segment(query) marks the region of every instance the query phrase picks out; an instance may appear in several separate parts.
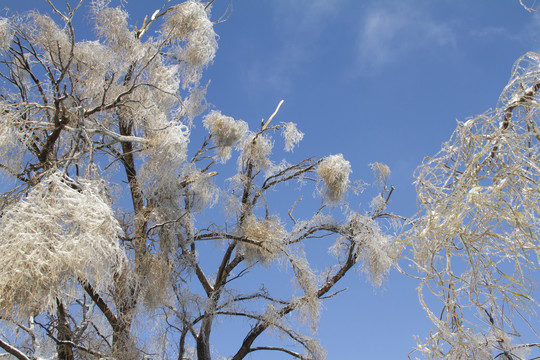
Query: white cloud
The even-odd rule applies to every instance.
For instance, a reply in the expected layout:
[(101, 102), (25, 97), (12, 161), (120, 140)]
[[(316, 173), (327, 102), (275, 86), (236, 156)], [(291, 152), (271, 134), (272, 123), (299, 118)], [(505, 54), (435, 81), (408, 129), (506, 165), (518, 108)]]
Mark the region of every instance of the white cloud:
[(321, 35), (336, 18), (343, 9), (342, 4), (349, 0), (274, 0), (272, 4), (274, 27), (280, 35), (280, 45), (271, 56), (253, 64), (248, 70), (251, 82), (259, 84), (263, 83), (270, 88), (276, 89), (284, 95), (292, 88), (292, 76), (321, 49), (317, 43)]
[(367, 10), (365, 16), (362, 20), (358, 43), (358, 55), (361, 67), (378, 68), (384, 65), (397, 62), (402, 58), (422, 48), (433, 47), (454, 46), (456, 42), (456, 37), (450, 25), (434, 20), (426, 9), (422, 9), (405, 3), (392, 2), (386, 6), (377, 5)]
[[(263, 84), (268, 88), (272, 88), (279, 91), (284, 95), (294, 86), (294, 75), (299, 73), (310, 60), (319, 56), (325, 51), (324, 43), (320, 41), (329, 33), (342, 34), (359, 32), (356, 42), (350, 38), (334, 38), (342, 49), (349, 47), (352, 51), (343, 50), (342, 54), (353, 56), (356, 51), (359, 67), (358, 72), (364, 74), (387, 64), (398, 62), (402, 58), (422, 48), (452, 46), (456, 44), (456, 37), (450, 25), (436, 21), (427, 9), (417, 8), (419, 2), (402, 0), (374, 1), (360, 3), (353, 0), (273, 0), (272, 5), (274, 27), (279, 35), (281, 41), (272, 54), (252, 64), (247, 71), (251, 83)], [(343, 41), (351, 41), (347, 45)]]
[[(297, 0), (293, 1), (287, 0), (274, 0), (276, 25), (287, 31), (300, 32), (310, 32), (313, 36), (317, 36), (323, 24), (338, 14), (338, 10), (343, 8), (342, 5), (345, 0)], [(316, 33), (311, 33), (314, 29)]]
[(529, 15), (526, 11), (522, 11), (522, 21), (511, 24), (505, 24), (494, 26), (488, 26), (471, 30), (470, 35), (486, 42), (488, 41), (494, 43), (501, 44), (504, 42), (511, 42), (517, 44), (526, 44), (529, 46), (532, 40), (533, 45), (530, 50), (535, 51), (539, 51), (540, 47), (534, 44), (540, 42), (540, 12), (535, 12)]
[[(522, 39), (538, 41), (540, 40), (540, 13), (538, 12), (534, 12), (529, 23), (527, 23), (519, 36)], [(538, 50), (538, 46), (537, 48), (534, 50)]]
[(503, 27), (493, 26), (495, 27), (487, 27), (475, 29), (472, 29), (470, 33), (472, 37), (473, 36), (479, 38), (485, 38), (504, 37), (508, 36), (508, 30)]

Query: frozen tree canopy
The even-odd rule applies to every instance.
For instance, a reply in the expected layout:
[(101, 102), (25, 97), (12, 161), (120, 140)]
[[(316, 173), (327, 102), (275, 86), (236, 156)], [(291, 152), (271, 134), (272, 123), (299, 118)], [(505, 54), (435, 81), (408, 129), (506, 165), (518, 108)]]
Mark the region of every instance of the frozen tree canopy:
[[(434, 157), (426, 157), (417, 174), (417, 183), (420, 217), (413, 222), (412, 230), (404, 236), (406, 245), (412, 247), (414, 268), (422, 280), (419, 290), (420, 299), (435, 325), (430, 337), (419, 346), (428, 359), (525, 359), (531, 350), (539, 347), (537, 331), (538, 292), (537, 283), (539, 273), (540, 235), (540, 131), (538, 127), (540, 76), (540, 55), (529, 52), (516, 62), (510, 81), (500, 97), (498, 108), (458, 124), (452, 137)], [(536, 341), (527, 341), (531, 332)]]
[[(319, 159), (309, 158), (293, 164), (273, 158), (274, 146), (282, 146), (286, 152), (297, 148), (304, 135), (293, 122), (277, 122), (279, 108), (263, 122), (249, 123), (207, 108), (202, 74), (217, 53), (217, 38), (210, 13), (211, 4), (192, 0), (167, 5), (150, 13), (139, 28), (132, 26), (127, 11), (104, 0), (96, 0), (74, 6), (48, 1), (50, 13), (27, 12), (0, 19), (0, 167), (5, 183), (0, 201), (0, 347), (13, 359), (116, 359), (171, 358), (208, 360), (216, 357), (211, 345), (211, 329), (224, 318), (237, 317), (246, 320), (234, 354), (222, 354), (238, 360), (256, 351), (277, 351), (299, 359), (325, 359), (325, 352), (308, 329), (316, 329), (322, 299), (336, 295), (335, 285), (354, 267), (361, 269), (374, 284), (380, 284), (398, 256), (384, 222), (392, 215), (386, 214), (388, 168), (381, 164), (374, 166), (382, 192), (371, 211), (354, 210), (347, 202), (356, 187), (349, 162), (340, 154)], [(259, 268), (274, 271), (281, 267), (293, 282), (289, 295), (275, 295), (252, 277), (253, 289), (235, 285)], [(308, 195), (316, 194), (315, 206), (296, 198), (288, 203), (289, 212), (278, 213), (275, 199), (285, 183), (292, 183)], [(332, 264), (325, 268), (314, 268), (305, 250), (313, 241), (326, 244)], [(281, 347), (253, 343), (270, 330), (286, 339)], [(81, 41), (73, 19), (90, 21), (95, 37)], [(207, 131), (203, 139), (191, 135), (195, 123)], [(151, 329), (138, 326), (151, 318)], [(220, 206), (226, 215), (216, 215)], [(204, 260), (210, 251), (214, 260)]]
[[(354, 179), (352, 165), (338, 150), (321, 158), (302, 156), (302, 120), (280, 121), (281, 100), (272, 114), (261, 112), (262, 121), (242, 120), (212, 107), (205, 94), (210, 82), (202, 76), (217, 54), (218, 43), (211, 1), (164, 1), (158, 10), (148, 1), (148, 14), (142, 22), (131, 19), (122, 0), (112, 4), (109, 0), (67, 1), (41, 0), (48, 11), (14, 14), (7, 10), (0, 20), (0, 295), (0, 358), (23, 360), (246, 359), (263, 352), (304, 360), (325, 360), (327, 355), (315, 336), (324, 301), (343, 292), (339, 284), (354, 268), (374, 286), (380, 286), (393, 267), (419, 280), (419, 300), (434, 325), (430, 333), (417, 338), (417, 355), (429, 359), (538, 359), (538, 298), (540, 173), (539, 146), (540, 55), (529, 52), (518, 61), (496, 109), (459, 124), (451, 138), (434, 157), (426, 157), (416, 174), (419, 214), (402, 227), (402, 219), (387, 210), (394, 188), (389, 185), (390, 167), (377, 161), (370, 164), (377, 196), (362, 200), (368, 207), (357, 209), (362, 182)], [(235, 336), (225, 353), (212, 345), (217, 323), (235, 323)], [(274, 286), (268, 276), (280, 279), (279, 289)]]
[(101, 289), (112, 281), (114, 272), (121, 268), (126, 258), (117, 240), (122, 233), (120, 225), (113, 213), (111, 206), (102, 197), (99, 181), (88, 181), (82, 178), (75, 189), (56, 172), (32, 188), (25, 198), (6, 208), (0, 224), (2, 239), (0, 246), (3, 255), (0, 261), (0, 265), (3, 270), (0, 287), (1, 299), (0, 307), (6, 314), (16, 309), (21, 316), (55, 308), (57, 298), (67, 295), (58, 291), (65, 283), (75, 279), (93, 284), (96, 289)]

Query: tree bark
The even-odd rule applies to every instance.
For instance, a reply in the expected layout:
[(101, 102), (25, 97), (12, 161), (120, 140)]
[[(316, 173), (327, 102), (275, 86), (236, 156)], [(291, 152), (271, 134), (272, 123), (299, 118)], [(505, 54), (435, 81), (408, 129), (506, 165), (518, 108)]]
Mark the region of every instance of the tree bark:
[(72, 342), (71, 334), (71, 330), (66, 315), (65, 309), (63, 303), (57, 298), (57, 314), (58, 318), (57, 333), (57, 339), (60, 341), (57, 345), (57, 354), (59, 360), (72, 360), (74, 359), (72, 346), (63, 342)]
[(197, 337), (196, 350), (197, 348), (197, 359), (200, 360), (211, 360), (210, 346), (209, 337), (207, 334), (202, 334)]

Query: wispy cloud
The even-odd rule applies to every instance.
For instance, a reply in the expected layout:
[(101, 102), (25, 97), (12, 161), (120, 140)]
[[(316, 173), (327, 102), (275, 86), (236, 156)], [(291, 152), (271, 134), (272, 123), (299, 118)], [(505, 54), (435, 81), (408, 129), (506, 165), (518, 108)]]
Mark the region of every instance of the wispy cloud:
[(248, 71), (253, 82), (259, 84), (263, 83), (272, 88), (278, 89), (283, 93), (287, 93), (292, 87), (292, 75), (298, 72), (320, 48), (315, 45), (323, 32), (336, 17), (341, 6), (346, 0), (274, 0), (272, 5), (274, 13), (274, 26), (281, 39), (281, 43), (277, 50), (271, 56), (253, 64)]
[[(535, 12), (532, 16), (530, 22), (526, 24), (523, 30), (523, 33), (519, 35), (521, 39), (525, 39), (527, 40), (532, 39), (536, 41), (540, 42), (540, 14), (539, 12)], [(536, 49), (530, 49), (533, 50), (537, 51), (540, 47), (539, 45)]]
[(287, 0), (274, 0), (275, 8), (275, 15), (276, 25), (288, 30), (292, 30), (296, 32), (315, 31), (315, 35), (318, 33), (317, 29), (320, 29), (320, 25), (324, 25), (327, 20), (337, 15), (345, 0), (297, 0), (293, 1)]
[(428, 10), (413, 6), (405, 2), (390, 2), (386, 6), (376, 5), (367, 9), (361, 24), (358, 42), (358, 58), (361, 66), (376, 69), (388, 64), (398, 62), (404, 57), (422, 48), (435, 46), (437, 47), (452, 46), (456, 45), (456, 36), (450, 25), (435, 20), (430, 14)]
[(484, 39), (487, 38), (501, 37), (505, 37), (509, 36), (508, 31), (504, 27), (498, 26), (491, 26), (493, 27), (488, 27), (473, 29), (470, 32), (471, 36)]
[[(498, 43), (500, 47), (505, 42), (529, 44), (531, 40), (540, 44), (540, 13), (534, 12), (529, 17), (525, 17), (524, 21), (511, 24), (507, 24), (492, 26), (488, 26), (475, 28), (470, 31), (470, 35), (486, 42)], [(538, 45), (530, 49), (532, 51), (539, 51), (540, 45)], [(527, 12), (523, 11), (523, 12), (526, 16)]]

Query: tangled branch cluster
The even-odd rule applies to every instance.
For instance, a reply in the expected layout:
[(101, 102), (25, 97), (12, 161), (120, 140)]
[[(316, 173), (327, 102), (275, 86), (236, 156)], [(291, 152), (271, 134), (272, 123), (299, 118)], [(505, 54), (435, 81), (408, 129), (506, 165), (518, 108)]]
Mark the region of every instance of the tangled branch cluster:
[[(424, 280), (420, 290), (421, 301), (436, 326), (425, 350), (430, 358), (461, 359), (465, 357), (482, 359), (499, 354), (510, 354), (521, 357), (530, 347), (522, 344), (520, 328), (527, 327), (527, 320), (538, 308), (535, 292), (539, 267), (540, 245), (540, 187), (540, 133), (539, 129), (540, 89), (539, 54), (529, 53), (517, 61), (510, 81), (501, 95), (498, 108), (459, 124), (452, 137), (437, 155), (425, 159), (417, 174), (417, 187), (422, 216), (415, 222), (409, 238), (414, 251), (414, 265)], [(441, 313), (434, 312), (432, 304), (433, 296), (443, 304)]]
[(117, 240), (122, 234), (122, 230), (108, 201), (104, 199), (104, 191), (102, 181), (81, 179), (77, 184), (57, 173), (53, 173), (33, 188), (25, 199), (6, 208), (0, 220), (0, 250), (3, 255), (0, 259), (0, 307), (2, 315), (9, 316), (15, 311), (20, 318), (56, 308), (58, 298), (65, 298), (69, 302), (77, 282), (90, 283), (95, 289), (104, 290), (126, 262), (125, 255)]

